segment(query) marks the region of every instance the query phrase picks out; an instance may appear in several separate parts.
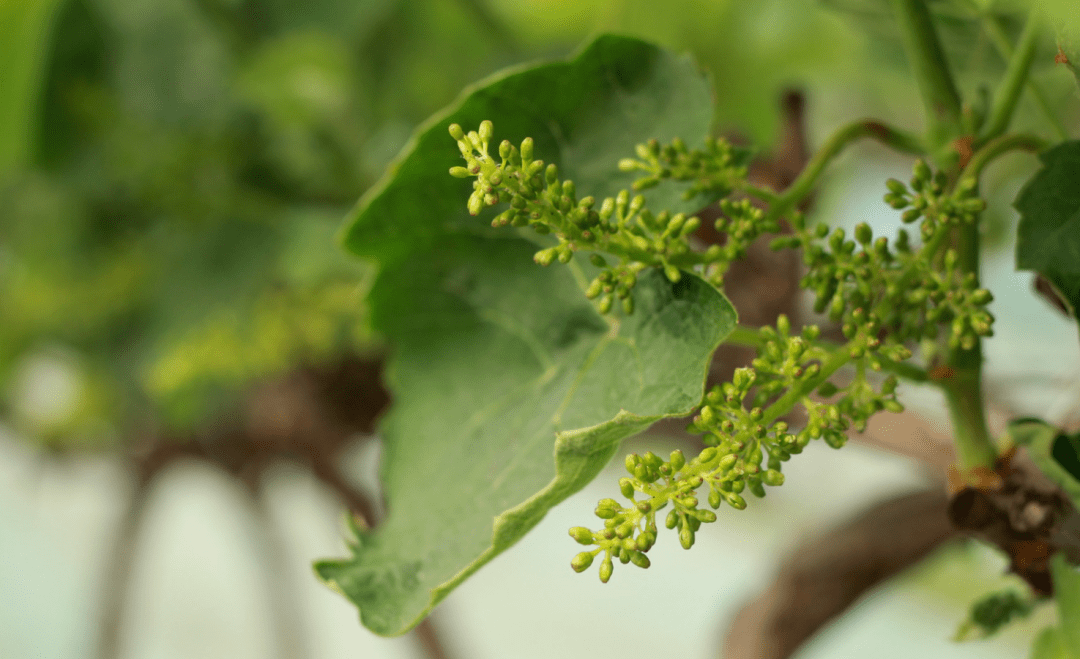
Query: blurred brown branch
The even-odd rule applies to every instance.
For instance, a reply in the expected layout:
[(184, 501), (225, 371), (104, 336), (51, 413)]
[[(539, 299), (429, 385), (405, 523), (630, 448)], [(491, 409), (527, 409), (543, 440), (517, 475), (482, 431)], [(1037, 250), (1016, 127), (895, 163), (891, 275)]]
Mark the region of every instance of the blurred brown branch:
[(957, 535), (945, 513), (948, 497), (942, 488), (934, 487), (923, 491), (903, 495), (875, 504), (848, 521), (822, 535), (801, 542), (790, 551), (769, 588), (741, 609), (731, 626), (724, 643), (722, 656), (726, 659), (779, 659), (792, 656), (798, 648), (824, 626), (842, 614), (869, 590), (922, 560), (943, 543)]

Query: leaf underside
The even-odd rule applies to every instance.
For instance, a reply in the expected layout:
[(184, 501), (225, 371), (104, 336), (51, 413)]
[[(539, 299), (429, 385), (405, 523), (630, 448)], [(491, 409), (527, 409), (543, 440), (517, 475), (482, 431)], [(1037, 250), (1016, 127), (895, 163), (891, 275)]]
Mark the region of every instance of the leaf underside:
[[(674, 57), (646, 43), (622, 37), (601, 37), (570, 61), (542, 65), (499, 76), (466, 93), (453, 108), (424, 125), (383, 183), (363, 200), (343, 233), (347, 249), (377, 259), (382, 269), (369, 297), (372, 324), (393, 346), (386, 375), (396, 402), (380, 428), (384, 443), (381, 474), (389, 514), (377, 530), (359, 531), (350, 559), (316, 563), (318, 576), (358, 605), (364, 626), (382, 635), (398, 635), (413, 627), (460, 582), (535, 526), (548, 510), (592, 480), (614, 454), (620, 441), (661, 418), (686, 415), (700, 400), (711, 353), (735, 326), (735, 311), (722, 294), (689, 272), (675, 285), (656, 271), (643, 272), (635, 289), (636, 313), (601, 317), (582, 294), (591, 266), (583, 260), (542, 269), (531, 261), (537, 243), (510, 230), (491, 230), (489, 212), (471, 218), (463, 208), (471, 188), (446, 172), (461, 161), (446, 128), (453, 121), (473, 129), (482, 119), (493, 119), (497, 138), (535, 138), (537, 155), (557, 164), (583, 194), (612, 195), (633, 180), (614, 166), (641, 141), (679, 136), (691, 143), (706, 137), (711, 119), (710, 84), (688, 59)], [(649, 199), (651, 206), (690, 211), (677, 190), (661, 190)]]

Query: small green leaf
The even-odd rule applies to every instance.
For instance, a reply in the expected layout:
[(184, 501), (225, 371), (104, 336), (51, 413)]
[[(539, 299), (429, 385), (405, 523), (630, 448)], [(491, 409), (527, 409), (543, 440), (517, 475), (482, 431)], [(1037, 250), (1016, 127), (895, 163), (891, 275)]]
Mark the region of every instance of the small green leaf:
[(1016, 252), (1017, 268), (1038, 271), (1052, 283), (1076, 316), (1080, 319), (1080, 226), (1080, 141), (1070, 141), (1059, 144), (1039, 155), (1044, 166), (1021, 190), (1014, 204), (1021, 215)]
[(968, 617), (959, 627), (953, 640), (960, 642), (976, 639), (985, 639), (993, 636), (1012, 621), (1029, 616), (1034, 608), (1032, 601), (1014, 590), (1007, 590), (988, 594), (972, 604)]

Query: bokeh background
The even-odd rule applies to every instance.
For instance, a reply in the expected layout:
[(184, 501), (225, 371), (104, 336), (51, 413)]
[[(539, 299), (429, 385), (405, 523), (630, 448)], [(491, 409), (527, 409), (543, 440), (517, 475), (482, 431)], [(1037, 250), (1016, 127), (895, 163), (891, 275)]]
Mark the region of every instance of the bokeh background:
[[(463, 86), (505, 66), (568, 54), (591, 35), (614, 30), (692, 53), (713, 76), (717, 97), (716, 130), (770, 150), (782, 134), (780, 98), (790, 88), (805, 93), (808, 140), (816, 145), (837, 125), (865, 114), (919, 130), (921, 107), (884, 0), (308, 0), (0, 0), (0, 658), (430, 657), (431, 638), (380, 639), (361, 628), (354, 607), (315, 581), (310, 562), (342, 553), (344, 511), (363, 497), (377, 501), (378, 444), (370, 421), (385, 399), (373, 376), (383, 343), (367, 328), (363, 298), (374, 267), (342, 254), (334, 236), (346, 212), (385, 169), (418, 123), (453, 100)], [(620, 574), (607, 587), (566, 567), (575, 547), (564, 530), (589, 520), (595, 500), (612, 494), (614, 470), (552, 512), (521, 544), (482, 570), (436, 609), (431, 628), (450, 657), (715, 656), (737, 608), (766, 585), (787, 548), (887, 496), (932, 484), (940, 475), (911, 459), (854, 443), (838, 453), (818, 446), (791, 464), (787, 484), (742, 513), (727, 512), (688, 553), (661, 539), (650, 571)], [(974, 597), (1020, 581), (1003, 575), (1005, 559), (980, 546), (956, 543), (872, 594), (805, 648), (800, 657), (1020, 657), (1049, 610), (989, 641), (955, 645), (949, 639)], [(1080, 392), (1080, 358), (1075, 327), (1032, 292), (1031, 274), (1013, 272), (1011, 199), (1037, 165), (1031, 156), (1011, 156), (989, 169), (985, 279), (996, 296), (997, 336), (987, 345), (989, 394), (1000, 412), (1075, 420)], [(1004, 67), (1000, 46), (1018, 33), (1023, 15), (990, 0), (932, 2), (967, 99), (978, 99)], [(899, 217), (880, 201), (887, 176), (907, 177), (911, 162), (862, 145), (833, 167), (811, 212), (841, 227), (868, 220), (877, 232), (892, 232)], [(1040, 92), (1023, 99), (1018, 124), (1054, 138), (1080, 133), (1076, 80), (1054, 60), (1054, 36), (1049, 30), (1033, 75)], [(903, 396), (927, 427), (947, 435), (941, 401), (932, 392), (915, 388)], [(685, 440), (653, 436), (632, 442), (666, 446)]]

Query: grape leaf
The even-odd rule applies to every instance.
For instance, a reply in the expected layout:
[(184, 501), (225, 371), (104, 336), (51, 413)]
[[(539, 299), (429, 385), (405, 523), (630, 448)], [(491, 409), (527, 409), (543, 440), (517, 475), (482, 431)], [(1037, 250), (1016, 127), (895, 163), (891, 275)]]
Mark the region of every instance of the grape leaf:
[(1080, 321), (1080, 141), (1067, 141), (1040, 154), (1044, 166), (1020, 191), (1014, 205), (1021, 215), (1016, 252), (1017, 268), (1037, 271), (1050, 281)]
[[(382, 425), (384, 450), (381, 476), (389, 513), (378, 529), (358, 532), (350, 559), (316, 563), (318, 576), (358, 605), (363, 624), (381, 635), (405, 633), (471, 573), (513, 544), (541, 520), (547, 510), (591, 481), (616, 452), (619, 442), (661, 418), (684, 415), (699, 403), (710, 355), (735, 325), (735, 311), (722, 294), (689, 272), (675, 285), (655, 271), (643, 272), (635, 289), (636, 313), (602, 317), (583, 296), (587, 262), (541, 268), (531, 261), (537, 246), (529, 238), (489, 226), (491, 216), (475, 218), (463, 211), (470, 188), (446, 173), (461, 160), (445, 128), (453, 121), (473, 128), (486, 118), (494, 120), (497, 137), (535, 137), (537, 155), (556, 162), (583, 194), (609, 195), (632, 181), (614, 166), (637, 142), (681, 136), (691, 143), (706, 136), (711, 118), (709, 83), (687, 58), (675, 58), (646, 43), (622, 37), (602, 37), (568, 62), (545, 64), (496, 77), (468, 92), (455, 107), (424, 125), (379, 188), (362, 200), (344, 235), (345, 245), (357, 254), (377, 257), (382, 268), (369, 296), (372, 324), (393, 346), (386, 373), (396, 403)], [(677, 189), (655, 193), (665, 207), (686, 209)]]
[[(634, 146), (653, 137), (665, 143), (678, 136), (692, 146), (706, 138), (712, 117), (712, 90), (707, 78), (688, 57), (674, 57), (659, 48), (632, 38), (601, 36), (570, 61), (547, 63), (496, 75), (465, 90), (456, 103), (421, 126), (381, 182), (367, 192), (346, 224), (343, 242), (356, 255), (373, 256), (383, 263), (406, 257), (412, 250), (439, 240), (446, 232), (491, 233), (492, 208), (470, 217), (464, 203), (472, 189), (469, 181), (448, 176), (448, 169), (464, 162), (446, 129), (454, 122), (473, 130), (486, 118), (494, 122), (496, 142), (506, 138), (515, 143), (532, 136), (537, 157), (558, 164), (561, 177), (575, 181), (580, 196), (591, 195), (600, 200), (630, 186), (639, 174), (617, 170), (618, 160), (634, 154)], [(682, 200), (687, 184), (658, 186), (645, 193), (650, 208), (692, 213), (711, 200)]]

